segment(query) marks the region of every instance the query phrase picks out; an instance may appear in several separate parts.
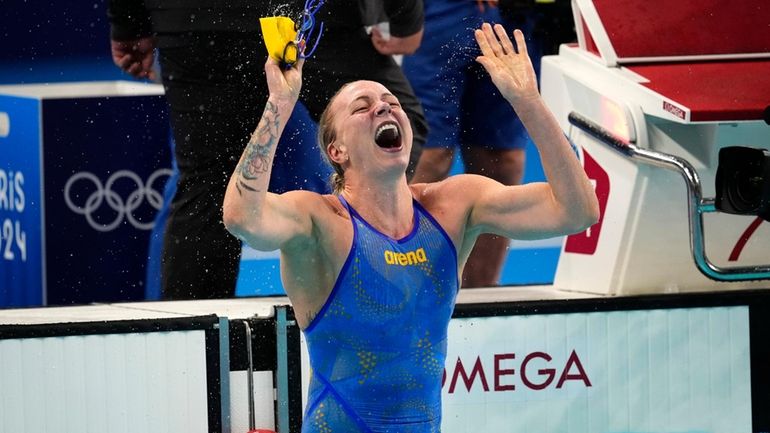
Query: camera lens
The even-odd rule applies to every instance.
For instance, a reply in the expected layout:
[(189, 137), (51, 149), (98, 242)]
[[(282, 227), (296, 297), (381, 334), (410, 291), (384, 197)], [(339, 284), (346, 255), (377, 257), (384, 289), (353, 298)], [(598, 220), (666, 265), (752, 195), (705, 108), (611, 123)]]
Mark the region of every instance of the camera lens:
[(762, 178), (752, 175), (753, 168), (747, 172), (737, 172), (728, 190), (730, 200), (738, 212), (754, 212), (758, 207), (760, 201), (762, 182)]
[(719, 163), (716, 175), (716, 193), (715, 206), (719, 211), (736, 214), (757, 215), (766, 219), (770, 212), (770, 151), (765, 149), (735, 146), (720, 149), (719, 156)]

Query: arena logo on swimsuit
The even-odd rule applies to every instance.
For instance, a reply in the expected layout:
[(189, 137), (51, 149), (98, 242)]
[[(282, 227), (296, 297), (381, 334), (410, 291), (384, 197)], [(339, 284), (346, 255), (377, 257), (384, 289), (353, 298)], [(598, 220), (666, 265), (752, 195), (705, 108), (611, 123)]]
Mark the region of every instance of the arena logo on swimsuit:
[[(547, 353), (538, 351), (527, 354), (520, 363), (519, 377), (525, 388), (537, 391), (547, 389), (559, 375), (554, 388), (561, 389), (567, 381), (575, 381), (582, 382), (583, 386), (587, 388), (592, 386), (591, 382), (576, 351), (573, 350), (562, 368), (542, 368), (542, 361), (549, 365), (554, 358)], [(448, 394), (454, 394), (458, 380), (461, 378), (466, 390), (470, 392), (477, 379), (485, 392), (489, 392), (490, 388), (487, 380), (488, 374), (482, 361), (481, 356), (477, 356), (475, 362), (468, 373), (462, 360), (459, 356), (451, 374)], [(499, 353), (494, 355), (493, 375), (495, 392), (510, 391), (516, 391), (516, 385), (503, 379), (506, 376), (514, 376), (517, 371), (513, 368), (506, 368), (511, 361), (516, 358), (516, 353)], [(446, 383), (447, 379), (447, 372), (445, 368), (442, 379), (442, 389)], [(537, 364), (539, 368), (529, 363)]]
[(419, 248), (419, 249), (405, 253), (403, 253), (385, 250), (384, 257), (386, 264), (391, 265), (397, 265), (404, 266), (413, 265), (426, 262), (427, 258), (424, 248)]

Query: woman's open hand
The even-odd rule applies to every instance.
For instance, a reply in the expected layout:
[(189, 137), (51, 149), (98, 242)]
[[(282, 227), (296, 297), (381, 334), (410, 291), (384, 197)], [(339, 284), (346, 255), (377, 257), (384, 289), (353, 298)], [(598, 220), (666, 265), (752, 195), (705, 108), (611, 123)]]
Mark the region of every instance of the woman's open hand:
[(482, 52), (481, 56), (476, 59), (489, 73), (493, 82), (505, 98), (515, 107), (522, 101), (539, 97), (537, 78), (528, 55), (523, 33), (517, 29), (513, 33), (516, 44), (515, 48), (502, 25), (498, 24), (493, 27), (485, 22), (480, 29), (475, 30), (475, 38)]

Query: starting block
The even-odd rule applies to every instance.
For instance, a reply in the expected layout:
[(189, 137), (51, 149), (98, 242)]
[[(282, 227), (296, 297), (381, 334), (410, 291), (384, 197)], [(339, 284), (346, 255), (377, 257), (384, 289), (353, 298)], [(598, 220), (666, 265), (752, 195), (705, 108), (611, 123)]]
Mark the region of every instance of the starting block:
[(662, 0), (572, 0), (579, 43), (561, 46), (558, 55), (543, 57), (541, 83), (543, 97), (571, 139), (581, 148), (581, 157), (588, 176), (594, 181), (601, 208), (601, 220), (587, 231), (565, 238), (554, 282), (559, 289), (608, 295), (759, 288), (767, 288), (770, 275), (770, 223), (759, 217), (716, 212), (713, 201), (720, 149), (735, 146), (770, 149), (770, 107), (770, 11), (761, 0), (745, 0), (728, 6), (717, 0), (694, 2), (669, 2)]

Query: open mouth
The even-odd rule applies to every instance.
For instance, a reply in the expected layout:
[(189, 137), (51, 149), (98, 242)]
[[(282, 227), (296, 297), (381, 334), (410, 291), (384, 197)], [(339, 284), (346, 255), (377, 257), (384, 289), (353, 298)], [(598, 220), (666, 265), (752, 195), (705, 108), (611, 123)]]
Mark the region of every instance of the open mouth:
[(381, 148), (388, 150), (397, 150), (401, 148), (401, 134), (396, 122), (389, 121), (382, 124), (377, 128), (374, 139), (376, 144)]

